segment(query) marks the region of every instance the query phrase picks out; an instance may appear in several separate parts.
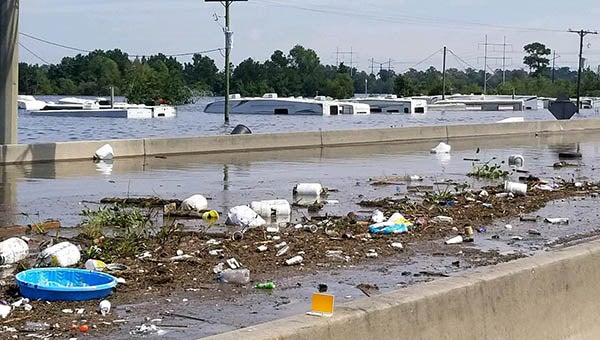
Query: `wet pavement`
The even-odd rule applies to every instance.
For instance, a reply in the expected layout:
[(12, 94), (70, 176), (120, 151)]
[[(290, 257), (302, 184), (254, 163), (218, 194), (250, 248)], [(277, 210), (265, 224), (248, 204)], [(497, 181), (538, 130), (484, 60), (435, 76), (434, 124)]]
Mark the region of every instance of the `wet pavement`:
[[(448, 179), (466, 183), (475, 188), (499, 182), (482, 181), (466, 176), (473, 164), (464, 158), (479, 158), (483, 162), (496, 157), (497, 163), (513, 154), (523, 154), (526, 168), (534, 175), (546, 179), (598, 180), (596, 167), (600, 156), (600, 136), (588, 133), (475, 141), (449, 141), (453, 149), (448, 156), (428, 153), (437, 143), (392, 144), (271, 152), (255, 152), (240, 154), (170, 156), (166, 158), (117, 159), (112, 166), (99, 167), (92, 162), (73, 162), (3, 166), (0, 202), (2, 225), (36, 222), (48, 218), (59, 218), (65, 226), (72, 226), (81, 220), (79, 213), (83, 207), (96, 207), (101, 198), (152, 196), (183, 199), (197, 192), (209, 197), (209, 206), (222, 212), (233, 206), (256, 200), (280, 198), (291, 200), (291, 189), (297, 182), (319, 182), (334, 191), (327, 197), (341, 203), (325, 206), (319, 214), (344, 215), (351, 211), (367, 216), (371, 211), (356, 205), (360, 201), (408, 194), (406, 184), (373, 186), (368, 181), (373, 177), (416, 175), (424, 177), (422, 185), (433, 185), (436, 190), (443, 190), (446, 184), (436, 184)], [(160, 338), (190, 339), (226, 331), (306, 311), (310, 306), (309, 296), (324, 282), (339, 303), (366, 297), (356, 285), (365, 284), (379, 287), (369, 291), (374, 294), (446, 276), (458, 275), (478, 266), (494, 264), (500, 258), (511, 259), (582, 242), (598, 234), (597, 198), (586, 196), (552, 202), (536, 213), (542, 217), (533, 223), (516, 219), (499, 220), (488, 226), (486, 233), (476, 234), (475, 242), (445, 246), (442, 239), (404, 246), (396, 257), (367, 260), (366, 264), (353, 266), (325, 261), (318, 269), (284, 277), (269, 277), (263, 274), (256, 279), (274, 280), (278, 287), (271, 292), (216, 283), (193, 290), (175, 293), (172, 297), (156, 299), (152, 291), (140, 292), (140, 304), (115, 307), (116, 317), (129, 320), (120, 330), (103, 338), (128, 337), (130, 330), (150, 319), (161, 318), (157, 325), (166, 332)], [(554, 168), (559, 152), (577, 150), (583, 154), (583, 159), (569, 160), (578, 166)], [(568, 217), (571, 223), (563, 225), (544, 223), (543, 217)], [(164, 315), (165, 311), (205, 319), (201, 320)], [(308, 212), (295, 209), (291, 218), (296, 221)], [(530, 228), (539, 231), (539, 235), (529, 233)], [(512, 179), (524, 174), (513, 172)]]

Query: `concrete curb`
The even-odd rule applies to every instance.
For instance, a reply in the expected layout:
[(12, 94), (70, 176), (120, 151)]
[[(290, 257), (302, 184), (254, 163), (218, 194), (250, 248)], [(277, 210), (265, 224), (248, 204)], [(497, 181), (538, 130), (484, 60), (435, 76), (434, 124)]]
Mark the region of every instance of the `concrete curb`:
[(197, 153), (218, 153), (229, 152), (292, 149), (384, 143), (412, 143), (426, 141), (448, 141), (454, 139), (484, 139), (509, 135), (531, 135), (586, 131), (600, 129), (600, 119), (581, 119), (562, 121), (537, 121), (517, 123), (497, 123), (429, 126), (331, 131), (261, 134), (225, 135), (197, 137), (132, 139), (97, 141), (65, 142), (38, 144), (22, 144), (0, 145), (0, 164), (14, 164), (38, 162), (65, 161), (91, 159), (95, 151), (104, 144), (109, 144), (114, 148), (116, 158), (155, 155), (167, 155)]
[(239, 339), (253, 340), (258, 339), (298, 340), (302, 339), (341, 340), (366, 339), (397, 339), (446, 340), (517, 339), (545, 340), (552, 339), (597, 339), (600, 335), (600, 325), (598, 321), (600, 306), (596, 301), (597, 283), (600, 278), (600, 240), (491, 267), (480, 268), (463, 276), (447, 278), (347, 303), (337, 307), (332, 318), (322, 318), (304, 315), (298, 315), (206, 338), (212, 340)]

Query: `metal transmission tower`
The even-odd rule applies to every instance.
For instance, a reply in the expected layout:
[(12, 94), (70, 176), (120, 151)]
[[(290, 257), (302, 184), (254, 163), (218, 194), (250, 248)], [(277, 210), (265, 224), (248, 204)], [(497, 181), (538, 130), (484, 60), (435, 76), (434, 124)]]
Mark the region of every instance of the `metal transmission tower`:
[(19, 0), (6, 0), (0, 2), (0, 144), (13, 144), (17, 143), (17, 105), (18, 83), (18, 18)]
[[(340, 64), (339, 61), (339, 57), (340, 55), (344, 56), (348, 54), (350, 55), (350, 76), (352, 76), (353, 64), (353, 55), (354, 53), (351, 46), (349, 53), (348, 51), (339, 51), (339, 48), (336, 48), (336, 65), (338, 68)], [(345, 58), (343, 58), (344, 60), (345, 62)]]
[(232, 37), (233, 33), (230, 29), (230, 25), (229, 6), (232, 2), (237, 1), (249, 1), (247, 0), (227, 0), (223, 1), (219, 0), (205, 0), (205, 2), (220, 2), (225, 8), (225, 27), (223, 28), (225, 37), (225, 67), (226, 79), (225, 83), (226, 91), (225, 95), (224, 116), (224, 123), (229, 125), (229, 103), (230, 81), (230, 52), (232, 44)]
[[(490, 80), (487, 76), (488, 60), (502, 60), (502, 83), (506, 82), (505, 81), (505, 72), (507, 64), (507, 60), (511, 60), (509, 61), (512, 62), (511, 58), (507, 58), (506, 55), (507, 52), (512, 52), (512, 45), (506, 43), (506, 37), (504, 37), (503, 43), (488, 43), (487, 35), (485, 35), (485, 39), (484, 43), (480, 43), (479, 45), (484, 47), (484, 94), (486, 94), (487, 88), (487, 80)], [(507, 47), (511, 47), (511, 51), (507, 51)], [(498, 49), (502, 46), (502, 50)], [(498, 54), (502, 53), (501, 56)], [(491, 78), (494, 74), (489, 77)], [(491, 47), (491, 50), (488, 48)]]
[(582, 55), (583, 43), (583, 39), (585, 35), (590, 34), (598, 34), (598, 32), (592, 31), (581, 30), (577, 31), (569, 29), (569, 32), (576, 33), (580, 36), (579, 57), (578, 67), (577, 88), (577, 112), (579, 112), (580, 106), (580, 93), (581, 73), (583, 61)]

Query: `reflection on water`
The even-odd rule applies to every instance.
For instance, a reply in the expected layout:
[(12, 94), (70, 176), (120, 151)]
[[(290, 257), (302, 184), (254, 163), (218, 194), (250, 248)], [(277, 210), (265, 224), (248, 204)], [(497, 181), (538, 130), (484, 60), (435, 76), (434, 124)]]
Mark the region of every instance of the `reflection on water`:
[[(600, 163), (600, 136), (589, 134), (581, 135), (576, 133), (560, 135), (449, 141), (453, 149), (449, 155), (431, 154), (430, 149), (438, 143), (393, 144), (237, 153), (177, 155), (157, 158), (127, 158), (114, 160), (112, 168), (107, 164), (100, 171), (92, 161), (83, 161), (13, 165), (2, 167), (3, 179), (0, 203), (4, 204), (2, 213), (15, 219), (19, 217), (15, 212), (39, 213), (41, 219), (58, 218), (66, 226), (73, 226), (81, 220), (80, 212), (84, 208), (96, 209), (96, 205), (84, 201), (98, 201), (105, 197), (141, 197), (157, 196), (167, 199), (188, 197), (194, 194), (202, 194), (209, 198), (209, 208), (226, 213), (231, 207), (259, 200), (284, 199), (294, 203), (293, 188), (297, 183), (320, 183), (329, 189), (327, 200), (339, 200), (339, 204), (325, 204), (318, 214), (344, 215), (351, 211), (362, 210), (356, 205), (359, 201), (407, 194), (407, 185), (374, 186), (369, 183), (369, 178), (392, 176), (418, 175), (424, 178), (423, 186), (450, 179), (476, 187), (493, 183), (481, 181), (465, 175), (472, 170), (473, 162), (464, 159), (479, 158), (478, 166), (491, 159), (494, 164), (504, 161), (502, 168), (510, 171), (507, 160), (510, 155), (519, 154), (523, 156), (528, 169), (536, 176), (549, 179), (559, 176), (563, 178), (594, 178), (595, 172), (594, 164)], [(551, 166), (560, 159), (556, 151), (566, 145), (570, 149), (579, 147), (583, 159), (568, 161), (582, 166), (556, 169)], [(310, 215), (306, 208), (292, 208), (292, 220)], [(517, 181), (519, 174), (515, 173), (513, 179)]]
[[(203, 108), (213, 99), (205, 97), (194, 104), (178, 106), (176, 118), (156, 119), (86, 118), (68, 117), (35, 117), (26, 112), (19, 112), (18, 127), (18, 141), (25, 144), (63, 141), (138, 138), (203, 136), (229, 133), (237, 124), (244, 124), (255, 133), (287, 132), (294, 131), (337, 130), (375, 128), (430, 125), (467, 124), (487, 122), (492, 122), (511, 117), (525, 117), (525, 120), (556, 120), (547, 110), (538, 110), (518, 112), (509, 111), (483, 112), (478, 111), (474, 112), (459, 111), (455, 112), (429, 112), (423, 115), (391, 114), (375, 114), (364, 116), (351, 116), (347, 115), (335, 116), (239, 115), (231, 115), (229, 127), (223, 125), (223, 115), (203, 113)], [(579, 114), (575, 115), (573, 119), (595, 117), (599, 114), (593, 110), (584, 110)]]

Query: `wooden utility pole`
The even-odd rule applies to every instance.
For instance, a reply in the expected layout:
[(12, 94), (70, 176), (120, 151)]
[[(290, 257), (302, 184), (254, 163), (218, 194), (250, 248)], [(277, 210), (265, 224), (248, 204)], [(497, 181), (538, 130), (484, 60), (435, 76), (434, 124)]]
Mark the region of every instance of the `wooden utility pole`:
[(221, 2), (225, 8), (225, 27), (223, 28), (225, 36), (225, 74), (226, 72), (225, 81), (225, 94), (224, 117), (224, 122), (226, 125), (229, 124), (229, 109), (230, 75), (230, 52), (232, 45), (232, 37), (233, 33), (230, 29), (230, 24), (229, 7), (232, 2), (237, 1), (248, 1), (246, 0), (227, 0), (223, 1), (219, 0), (205, 0), (205, 2)]
[(585, 35), (590, 34), (599, 34), (597, 33), (599, 32), (582, 30), (576, 31), (570, 29), (569, 32), (576, 33), (580, 36), (579, 57), (578, 69), (577, 86), (577, 112), (579, 112), (580, 106), (580, 93), (581, 73), (583, 65), (582, 64), (582, 59), (583, 39)]
[(445, 98), (446, 76), (446, 53), (447, 49), (445, 45), (443, 48), (443, 63), (442, 82), (442, 100), (446, 99)]
[(17, 104), (18, 88), (18, 18), (19, 0), (5, 0), (0, 2), (0, 144), (17, 144), (17, 112), (18, 108)]

